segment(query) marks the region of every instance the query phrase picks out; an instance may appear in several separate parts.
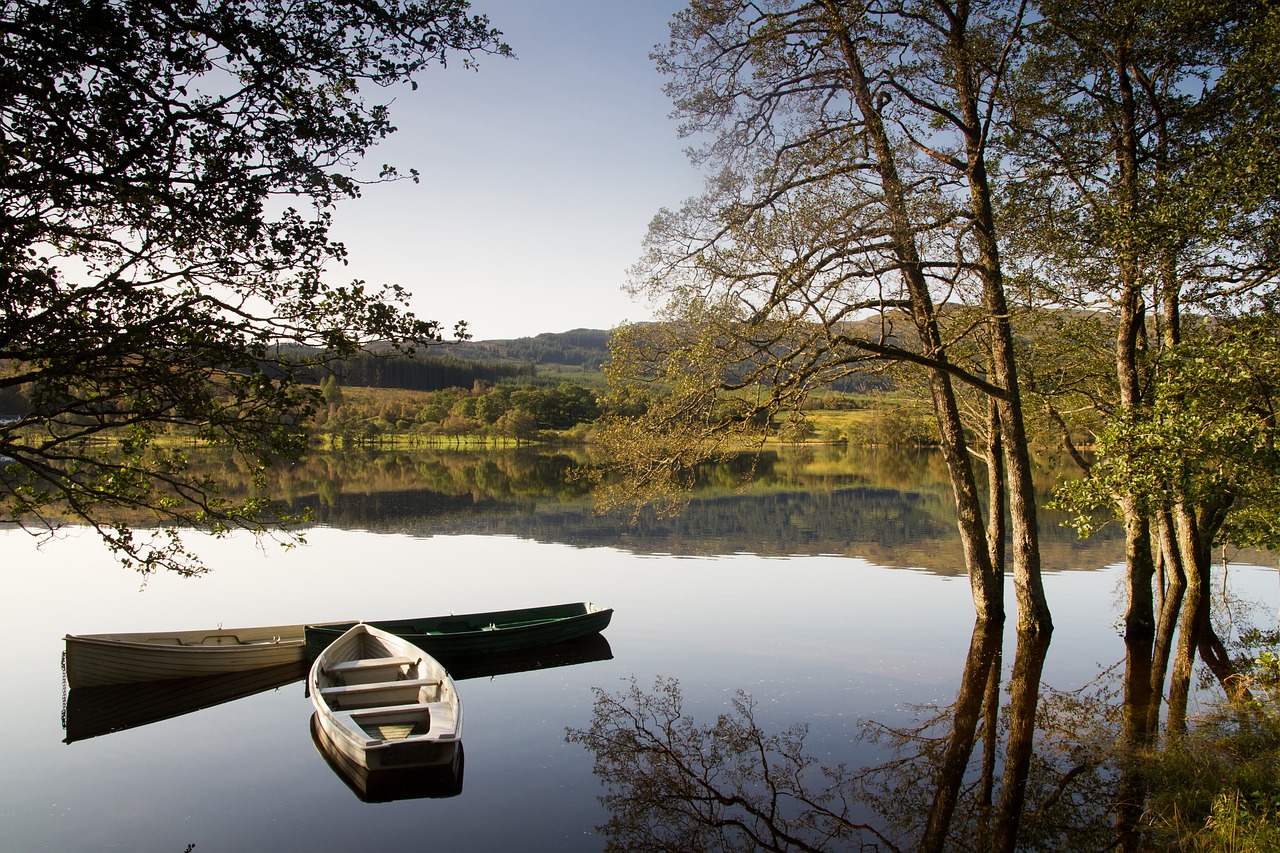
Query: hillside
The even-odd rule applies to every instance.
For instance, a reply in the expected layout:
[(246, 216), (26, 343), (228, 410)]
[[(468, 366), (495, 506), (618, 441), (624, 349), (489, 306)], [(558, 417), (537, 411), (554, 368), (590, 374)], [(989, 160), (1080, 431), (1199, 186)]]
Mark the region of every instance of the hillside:
[(527, 365), (554, 367), (574, 367), (596, 371), (609, 358), (608, 341), (612, 331), (592, 329), (576, 329), (561, 333), (544, 333), (531, 337), (504, 340), (470, 341), (450, 346), (450, 353), (460, 359), (475, 361), (507, 361)]

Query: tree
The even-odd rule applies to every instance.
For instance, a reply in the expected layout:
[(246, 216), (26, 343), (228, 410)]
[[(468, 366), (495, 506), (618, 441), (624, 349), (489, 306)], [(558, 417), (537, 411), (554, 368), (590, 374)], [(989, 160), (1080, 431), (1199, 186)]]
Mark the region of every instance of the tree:
[[(672, 24), (670, 44), (655, 54), (687, 132), (709, 140), (696, 155), (716, 168), (705, 195), (654, 219), (634, 284), (666, 301), (669, 324), (625, 327), (615, 338), (611, 375), (615, 381), (653, 387), (655, 404), (643, 418), (621, 420), (601, 437), (640, 496), (659, 495), (698, 459), (758, 420), (757, 413), (797, 408), (810, 391), (885, 362), (906, 362), (924, 370), (957, 503), (960, 532), (976, 608), (982, 618), (1003, 619), (1004, 512), (1007, 491), (1020, 626), (1047, 631), (1051, 623), (1041, 584), (1034, 490), (986, 153), (1006, 75), (1023, 30), (1022, 9), (1001, 4), (919, 3), (854, 6), (823, 0), (761, 4), (696, 0)], [(975, 435), (984, 435), (992, 490), (984, 513), (972, 453)], [(965, 422), (956, 384), (972, 387), (990, 399), (981, 423)], [(974, 305), (977, 313), (955, 313), (960, 304)]]
[(286, 352), (319, 351), (324, 359), (352, 354), (373, 339), (392, 340), (401, 351), (443, 339), (441, 326), (404, 311), (406, 293), (398, 286), (330, 285), (326, 269), (344, 263), (345, 249), (328, 235), (332, 208), (341, 199), (358, 197), (362, 183), (400, 178), (390, 165), (363, 178), (356, 168), (367, 149), (394, 131), (387, 105), (366, 100), (368, 89), (409, 82), (430, 64), (510, 51), (484, 17), (470, 15), (466, 0), (405, 0), (272, 3), (265, 0), (184, 0), (180, 2), (48, 0), (5, 4), (0, 20), (0, 390), (26, 388), (28, 412), (0, 425), (0, 511), (36, 529), (51, 529), (66, 519), (94, 526), (125, 561), (144, 569), (198, 570), (175, 536), (146, 543), (112, 513), (141, 512), (160, 525), (198, 524), (220, 532), (236, 526), (262, 530), (288, 520), (262, 498), (235, 503), (219, 497), (216, 483), (187, 473), (183, 455), (160, 441), (169, 432), (228, 446), (260, 470), (272, 459), (295, 457), (305, 446), (304, 424), (321, 398), (298, 381), (298, 364)]
[(538, 425), (536, 417), (524, 409), (518, 408), (511, 408), (498, 418), (495, 424), (500, 434), (507, 437), (516, 439), (517, 443), (534, 437), (538, 431)]
[(1104, 505), (1125, 530), (1128, 598), (1126, 637), (1137, 676), (1126, 680), (1138, 711), (1125, 738), (1136, 744), (1156, 734), (1165, 675), (1172, 654), (1170, 731), (1181, 730), (1196, 648), (1224, 680), (1231, 672), (1209, 623), (1207, 592), (1214, 545), (1251, 524), (1233, 524), (1270, 505), (1276, 471), (1272, 362), (1277, 286), (1280, 282), (1276, 209), (1280, 179), (1274, 144), (1280, 133), (1280, 76), (1273, 58), (1280, 41), (1280, 15), (1271, 7), (1234, 4), (1124, 3), (1103, 6), (1046, 2), (1013, 98), (1008, 143), (1010, 175), (1006, 221), (1020, 248), (1014, 261), (1042, 304), (1061, 309), (1092, 346), (1034, 376), (1054, 419), (1065, 429), (1083, 426), (1094, 434), (1101, 454), (1095, 463), (1074, 453), (1087, 477), (1065, 496), (1082, 513)]

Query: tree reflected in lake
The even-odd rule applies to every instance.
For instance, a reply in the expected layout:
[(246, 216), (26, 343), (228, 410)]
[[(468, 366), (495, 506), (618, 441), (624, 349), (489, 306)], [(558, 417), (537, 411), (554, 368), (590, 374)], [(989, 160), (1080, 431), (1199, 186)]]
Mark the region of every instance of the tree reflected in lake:
[[(910, 723), (868, 723), (851, 746), (874, 746), (879, 762), (858, 768), (820, 761), (806, 746), (810, 726), (798, 723), (774, 734), (759, 722), (756, 699), (738, 691), (729, 711), (704, 724), (685, 711), (679, 682), (661, 678), (647, 691), (635, 681), (619, 695), (597, 688), (590, 726), (566, 731), (566, 739), (589, 750), (605, 792), (600, 799), (611, 815), (600, 828), (608, 851), (892, 851), (1137, 850), (1179, 849), (1177, 842), (1215, 825), (1215, 818), (1234, 785), (1253, 786), (1252, 800), (1262, 801), (1261, 825), (1280, 817), (1277, 781), (1256, 790), (1257, 759), (1243, 770), (1233, 755), (1242, 738), (1263, 753), (1260, 767), (1275, 769), (1280, 737), (1276, 711), (1222, 698), (1198, 723), (1196, 745), (1189, 751), (1179, 736), (1167, 738), (1162, 752), (1148, 720), (1151, 690), (1135, 689), (1135, 682), (1150, 684), (1150, 660), (1133, 654), (1076, 691), (1047, 690), (1040, 681), (1050, 641), (1030, 635), (1017, 635), (1013, 662), (1002, 685), (1003, 629), (981, 623), (975, 625), (954, 704), (916, 708)], [(1180, 773), (1190, 777), (1222, 772), (1217, 799), (1181, 789)], [(1205, 844), (1193, 849), (1271, 849)]]
[(776, 851), (1013, 849), (1022, 815), (1033, 748), (1039, 677), (1048, 643), (1033, 636), (1020, 636), (1009, 686), (1011, 698), (1002, 715), (998, 711), (1003, 636), (1000, 627), (981, 622), (975, 625), (956, 702), (945, 708), (926, 708), (910, 726), (869, 725), (861, 737), (881, 745), (893, 758), (877, 766), (852, 769), (844, 764), (822, 764), (804, 746), (809, 726), (800, 723), (773, 735), (757, 724), (755, 699), (743, 691), (734, 697), (731, 710), (705, 726), (684, 713), (679, 683), (660, 679), (649, 693), (635, 682), (619, 696), (597, 689), (591, 726), (567, 732), (567, 739), (592, 751), (595, 771), (608, 791), (600, 798), (612, 815), (600, 829), (610, 851)]
[(612, 816), (599, 829), (606, 840), (605, 851), (653, 851), (657, 853), (684, 853), (691, 850), (736, 853), (758, 850), (813, 851), (844, 849), (865, 835), (894, 847), (869, 824), (856, 821), (852, 795), (854, 776), (844, 765), (823, 766), (805, 749), (806, 727), (800, 724), (772, 735), (755, 722), (756, 702), (741, 690), (732, 701), (732, 710), (704, 726), (685, 713), (681, 689), (675, 679), (658, 679), (650, 692), (633, 679), (629, 688), (617, 696), (596, 688), (591, 727), (569, 730), (566, 740), (583, 745), (594, 754), (594, 771), (608, 790), (600, 799)]
[[(831, 555), (858, 557), (880, 565), (920, 567), (942, 574), (962, 574), (962, 558), (945, 469), (937, 451), (806, 446), (772, 448), (702, 465), (687, 505), (675, 516), (653, 512), (600, 514), (587, 481), (572, 474), (591, 463), (589, 447), (485, 449), (373, 450), (312, 453), (296, 464), (266, 470), (265, 493), (282, 497), (289, 512), (308, 514), (313, 525), (424, 537), (442, 535), (499, 535), (585, 547), (615, 547), (637, 553), (700, 556), (746, 553), (768, 556)], [(1113, 534), (1082, 541), (1047, 510), (1041, 534), (1045, 565), (1054, 569), (1098, 568), (1123, 558)], [(235, 498), (251, 494), (258, 473), (233, 457), (208, 449), (192, 448), (190, 465)], [(1045, 500), (1056, 479), (1053, 471), (1041, 473)], [(154, 521), (141, 516), (122, 519), (142, 529)]]
[[(701, 465), (687, 504), (677, 516), (652, 511), (599, 513), (588, 481), (573, 474), (591, 463), (589, 447), (558, 447), (469, 450), (448, 449), (312, 452), (296, 464), (258, 471), (237, 458), (207, 447), (189, 450), (191, 470), (219, 484), (224, 496), (241, 499), (255, 492), (281, 497), (288, 512), (308, 517), (313, 525), (424, 537), (443, 535), (498, 535), (584, 547), (615, 547), (636, 553), (705, 556), (744, 553), (766, 556), (835, 555), (861, 558), (880, 565), (925, 568), (940, 574), (963, 574), (963, 561), (945, 467), (937, 451), (833, 446), (780, 446)], [(1045, 566), (1052, 569), (1097, 569), (1124, 557), (1114, 530), (1083, 540), (1062, 524), (1066, 516), (1043, 511), (1041, 545)], [(142, 530), (156, 522), (148, 515), (120, 510), (120, 520)], [(1054, 471), (1041, 472), (1042, 502), (1057, 480)]]

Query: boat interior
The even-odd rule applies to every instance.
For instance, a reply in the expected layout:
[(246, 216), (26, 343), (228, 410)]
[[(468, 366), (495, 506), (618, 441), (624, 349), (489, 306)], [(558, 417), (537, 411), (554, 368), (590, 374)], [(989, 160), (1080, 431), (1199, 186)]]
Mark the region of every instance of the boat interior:
[[(324, 666), (323, 673), (328, 684), (320, 687), (321, 695), (332, 711), (348, 713), (355, 726), (371, 738), (379, 740), (402, 740), (410, 737), (449, 738), (456, 727), (453, 706), (445, 701), (447, 688), (442, 679), (427, 672), (423, 660), (400, 656), (350, 658)], [(373, 650), (363, 649), (357, 653), (366, 654)]]

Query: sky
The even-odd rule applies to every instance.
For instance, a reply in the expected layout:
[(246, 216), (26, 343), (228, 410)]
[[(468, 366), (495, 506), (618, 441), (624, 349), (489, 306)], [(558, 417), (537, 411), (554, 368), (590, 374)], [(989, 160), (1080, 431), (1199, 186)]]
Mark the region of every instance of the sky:
[(367, 187), (361, 198), (338, 206), (332, 234), (349, 249), (348, 266), (331, 277), (401, 284), (414, 294), (410, 307), (420, 318), (440, 320), (447, 328), (465, 319), (475, 340), (513, 338), (580, 328), (606, 328), (651, 317), (650, 307), (622, 291), (628, 268), (638, 260), (648, 223), (662, 207), (674, 207), (701, 190), (702, 178), (688, 161), (659, 75), (648, 56), (654, 45), (666, 40), (670, 16), (684, 5), (676, 0), (472, 0), (472, 11), (489, 16), (517, 58), (480, 57), (478, 71), (465, 70), (460, 60), (429, 69), (418, 77), (419, 88), (370, 92), (370, 100), (392, 96), (391, 115), (399, 131), (366, 154), (368, 168), (387, 163), (422, 173), (419, 185), (408, 181)]

